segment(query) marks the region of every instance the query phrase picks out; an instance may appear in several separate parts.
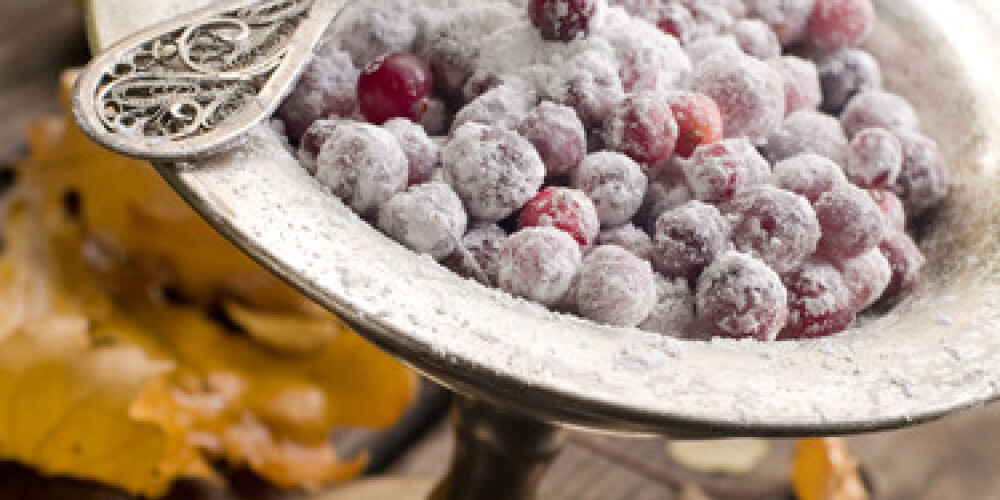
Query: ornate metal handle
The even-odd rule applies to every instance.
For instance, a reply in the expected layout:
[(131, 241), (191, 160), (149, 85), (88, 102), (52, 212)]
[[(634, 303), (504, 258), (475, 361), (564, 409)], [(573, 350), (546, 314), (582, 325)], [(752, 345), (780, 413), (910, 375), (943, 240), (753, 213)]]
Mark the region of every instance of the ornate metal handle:
[(120, 42), (91, 62), (78, 79), (74, 93), (73, 110), (82, 130), (94, 140), (111, 150), (131, 156), (160, 161), (179, 161), (216, 153), (234, 146), (247, 130), (271, 114), (293, 85), (318, 44), (331, 21), (349, 0), (234, 0), (183, 16), (141, 32)]

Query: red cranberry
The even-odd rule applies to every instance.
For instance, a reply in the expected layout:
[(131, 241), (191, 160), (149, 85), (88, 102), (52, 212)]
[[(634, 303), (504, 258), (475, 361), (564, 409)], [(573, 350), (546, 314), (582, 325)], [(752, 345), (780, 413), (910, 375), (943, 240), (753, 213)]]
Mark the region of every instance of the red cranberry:
[(372, 61), (364, 68), (358, 81), (358, 101), (361, 112), (369, 122), (380, 125), (390, 119), (400, 117), (419, 122), (427, 107), (427, 102), (433, 92), (433, 79), (428, 64), (413, 54), (393, 53), (384, 55)]
[(868, 188), (888, 188), (895, 184), (901, 170), (903, 162), (903, 153), (901, 143), (895, 135), (884, 129), (872, 128), (862, 130), (855, 135), (848, 150), (844, 167), (845, 172), (851, 182), (861, 187)]
[(409, 171), (408, 161), (394, 136), (382, 128), (358, 122), (345, 122), (334, 129), (322, 147), (318, 156), (316, 178), (355, 211), (364, 216), (370, 215), (378, 206), (406, 187)]
[(582, 262), (576, 284), (576, 310), (583, 316), (603, 324), (625, 327), (635, 327), (648, 317), (656, 302), (656, 284), (654, 274), (648, 262), (638, 258), (621, 247), (608, 245), (595, 248)]
[(638, 327), (642, 330), (678, 338), (692, 338), (695, 333), (695, 300), (694, 295), (687, 280), (681, 279), (669, 279), (656, 275), (657, 291), (657, 301), (649, 315)]
[(766, 157), (773, 163), (804, 153), (814, 153), (828, 158), (839, 164), (843, 164), (845, 153), (848, 147), (848, 140), (840, 124), (836, 118), (816, 111), (805, 110), (794, 113), (787, 118), (780, 129), (769, 137), (763, 149)]
[(906, 131), (916, 131), (919, 127), (919, 119), (909, 102), (905, 99), (897, 95), (879, 90), (869, 90), (858, 94), (850, 100), (840, 117), (844, 129), (850, 138), (865, 128), (883, 128), (897, 134)]
[(514, 295), (526, 298), (547, 306), (555, 305), (562, 301), (570, 289), (581, 263), (581, 254), (579, 244), (565, 232), (551, 227), (534, 227), (522, 230), (510, 236), (505, 242), (498, 259), (498, 284), (500, 288)]
[(454, 251), (456, 243), (463, 234), (467, 226), (468, 218), (460, 200), (449, 185), (438, 182), (433, 182), (414, 186), (408, 190), (397, 194), (379, 207), (377, 225), (385, 233), (415, 252), (429, 255), (435, 259), (441, 260), (447, 257)]
[(877, 247), (857, 257), (840, 262), (838, 266), (843, 277), (844, 281), (851, 293), (852, 301), (852, 307), (856, 310), (861, 311), (871, 306), (880, 298), (892, 279), (892, 269), (887, 259)]
[(726, 137), (738, 137), (745, 136), (755, 143), (762, 143), (774, 132), (778, 130), (785, 116), (784, 79), (767, 64), (751, 57), (729, 51), (721, 51), (701, 61), (696, 67), (693, 89), (707, 95), (715, 101), (723, 117)]
[(798, 111), (805, 110), (817, 110), (822, 102), (822, 92), (816, 65), (808, 60), (793, 56), (784, 56), (773, 61), (772, 64), (781, 75), (785, 84), (786, 110), (786, 117)]
[(332, 49), (325, 49), (319, 51), (311, 63), (307, 66), (295, 87), (279, 108), (278, 114), (285, 124), (289, 138), (294, 141), (299, 140), (314, 121), (329, 118), (346, 118), (352, 116), (357, 108), (356, 92), (359, 71), (353, 64), (349, 55), (343, 51)]
[(597, 12), (599, 1), (595, 0), (529, 0), (528, 11), (533, 24), (540, 31), (542, 38), (552, 41), (561, 41), (568, 42), (587, 35), (590, 31), (592, 22)]
[(735, 252), (730, 252), (717, 260), (705, 270), (698, 281), (696, 300), (697, 317), (708, 329), (712, 335), (733, 338), (752, 338), (763, 341), (775, 340), (780, 330), (784, 327), (788, 317), (787, 292), (778, 275), (764, 263), (748, 255)]
[(408, 120), (400, 118), (396, 118), (386, 122), (383, 127), (395, 136), (404, 153), (407, 157), (409, 165), (409, 185), (421, 184), (429, 181), (435, 169), (439, 165), (440, 155), (440, 146), (430, 138), (421, 126)]
[(788, 307), (789, 311), (787, 324), (778, 336), (778, 340), (792, 340), (816, 338), (832, 335), (843, 330), (853, 321), (856, 311), (852, 303), (851, 293), (838, 270), (828, 263), (813, 260), (805, 263), (802, 267), (783, 276), (782, 280), (788, 292)]
[(936, 142), (925, 136), (915, 132), (898, 132), (903, 152), (903, 164), (897, 183), (900, 189), (900, 196), (906, 208), (906, 213), (912, 217), (918, 216), (942, 201), (948, 193), (950, 178), (950, 172)]
[(806, 153), (791, 157), (776, 164), (773, 173), (773, 181), (776, 186), (803, 196), (811, 203), (815, 203), (823, 194), (841, 185), (846, 185), (848, 181), (839, 165), (827, 158), (811, 153)]
[(888, 190), (871, 189), (867, 192), (879, 208), (885, 222), (885, 226), (887, 230), (896, 230), (901, 232), (905, 230), (906, 222), (906, 212), (902, 201), (893, 192)]
[(600, 230), (600, 224), (594, 204), (582, 191), (561, 187), (551, 187), (543, 190), (524, 206), (520, 213), (518, 221), (518, 230), (528, 227), (551, 226), (564, 231), (571, 235), (584, 249), (588, 248), (592, 245)]
[(855, 257), (877, 246), (881, 240), (885, 231), (884, 220), (878, 207), (865, 190), (850, 184), (843, 184), (822, 195), (813, 206), (823, 232), (817, 250), (824, 255), (837, 261)]
[(812, 46), (823, 50), (830, 51), (859, 45), (868, 35), (873, 28), (875, 17), (874, 8), (870, 0), (816, 0), (808, 23), (807, 40)]
[(653, 243), (652, 263), (657, 271), (668, 277), (695, 280), (705, 268), (719, 257), (729, 247), (729, 224), (716, 207), (699, 201), (692, 201), (664, 213), (656, 220)]
[(688, 162), (683, 165), (685, 175), (693, 196), (699, 200), (716, 203), (731, 200), (741, 192), (755, 185), (765, 182), (770, 174), (770, 169), (766, 161), (746, 139), (727, 139), (716, 143), (699, 146)]
[(585, 157), (572, 180), (572, 186), (584, 192), (595, 204), (599, 218), (603, 227), (616, 227), (629, 221), (637, 212), (643, 201), (648, 182), (639, 165), (627, 156), (617, 153), (605, 151), (591, 154)]
[(587, 153), (587, 141), (584, 127), (574, 109), (547, 101), (537, 106), (526, 115), (518, 127), (518, 132), (534, 145), (546, 166), (547, 177), (570, 175), (575, 171)]
[(625, 154), (643, 165), (653, 165), (666, 160), (673, 154), (678, 134), (678, 127), (669, 104), (662, 94), (647, 92), (626, 97), (605, 121), (604, 128), (604, 140), (607, 148)]
[(805, 198), (790, 192), (768, 185), (763, 185), (749, 189), (722, 208), (732, 223), (732, 240), (736, 249), (757, 257), (780, 273), (796, 269), (814, 252), (821, 235), (819, 222), (813, 209)]
[(712, 99), (705, 95), (692, 92), (677, 92), (669, 95), (667, 99), (678, 127), (677, 141), (675, 147), (675, 154), (688, 159), (700, 145), (719, 142), (723, 136), (723, 122), (718, 107)]
[(916, 283), (920, 270), (927, 260), (909, 235), (900, 231), (890, 231), (888, 236), (880, 243), (879, 248), (888, 261), (892, 270), (892, 278), (883, 295), (884, 299), (890, 301), (898, 300), (903, 292), (909, 289)]
[(879, 63), (868, 53), (859, 49), (843, 49), (830, 54), (821, 61), (818, 68), (823, 95), (822, 110), (832, 114), (840, 114), (849, 101), (860, 92), (868, 90), (876, 90), (882, 88), (882, 78)]

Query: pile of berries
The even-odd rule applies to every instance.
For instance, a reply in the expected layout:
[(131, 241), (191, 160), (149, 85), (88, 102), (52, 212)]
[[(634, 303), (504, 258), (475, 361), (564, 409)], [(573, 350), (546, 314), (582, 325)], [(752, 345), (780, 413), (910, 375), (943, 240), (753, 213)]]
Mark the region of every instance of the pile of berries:
[(924, 258), (905, 228), (948, 195), (949, 173), (935, 142), (920, 133), (917, 115), (906, 100), (882, 88), (879, 64), (859, 46), (875, 23), (871, 0), (471, 0), (458, 4), (444, 0), (368, 0), (353, 3), (278, 114), (302, 162), (320, 183), (387, 235), (465, 275), (552, 308), (608, 324), (687, 338), (804, 339), (830, 335), (848, 327), (858, 313), (878, 303), (890, 303), (915, 282)]

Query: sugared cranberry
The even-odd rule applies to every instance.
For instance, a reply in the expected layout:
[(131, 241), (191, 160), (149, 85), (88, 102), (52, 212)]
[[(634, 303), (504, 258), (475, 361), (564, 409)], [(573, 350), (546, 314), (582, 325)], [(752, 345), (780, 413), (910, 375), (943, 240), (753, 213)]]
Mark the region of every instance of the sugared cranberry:
[(666, 160), (673, 154), (678, 135), (678, 126), (669, 103), (661, 93), (645, 92), (629, 96), (615, 108), (605, 122), (603, 130), (604, 141), (607, 148), (624, 154), (643, 165), (653, 165)]
[(717, 103), (725, 124), (725, 136), (731, 138), (745, 136), (755, 143), (761, 143), (779, 128), (785, 116), (784, 79), (767, 64), (751, 57), (729, 51), (721, 51), (701, 61), (696, 68), (694, 80), (694, 90), (707, 95)]
[(823, 337), (842, 331), (852, 322), (856, 311), (852, 303), (851, 293), (838, 270), (830, 264), (820, 261), (812, 260), (805, 263), (801, 268), (786, 274), (781, 278), (788, 292), (788, 322), (778, 336), (778, 340), (793, 340)]
[(511, 129), (515, 129), (525, 115), (536, 103), (535, 95), (528, 85), (524, 81), (512, 80), (503, 83), (491, 89), (465, 105), (455, 114), (451, 127), (453, 131), (468, 123), (477, 123), (490, 126), (499, 126)]
[(582, 262), (575, 287), (577, 312), (583, 316), (603, 324), (626, 327), (634, 327), (647, 318), (656, 302), (657, 294), (654, 274), (648, 262), (641, 259), (622, 248), (612, 245), (596, 247)]
[(696, 24), (695, 32), (692, 36), (696, 38), (715, 35), (727, 31), (735, 22), (734, 17), (731, 13), (725, 6), (715, 2), (700, 0), (681, 1), (681, 3), (691, 12)]
[(356, 90), (358, 81), (359, 71), (353, 64), (349, 55), (342, 51), (330, 48), (319, 50), (311, 63), (307, 66), (295, 87), (278, 110), (278, 115), (285, 123), (288, 136), (294, 141), (299, 140), (314, 121), (321, 119), (348, 118), (356, 112), (357, 106)]
[(540, 192), (522, 208), (518, 221), (518, 230), (528, 227), (551, 226), (564, 231), (571, 235), (584, 249), (588, 248), (592, 245), (600, 230), (600, 223), (593, 202), (581, 191), (574, 189), (562, 187), (549, 187)]
[(562, 301), (571, 287), (574, 278), (577, 274), (582, 260), (579, 244), (565, 232), (552, 227), (535, 227), (522, 230), (510, 236), (505, 242), (498, 259), (498, 284), (500, 288), (514, 295), (526, 298), (547, 306), (552, 306)]
[(881, 211), (865, 190), (850, 184), (844, 184), (824, 193), (813, 205), (822, 230), (822, 236), (817, 248), (818, 252), (837, 261), (855, 257), (877, 246), (886, 231)]
[(788, 315), (787, 292), (778, 275), (764, 263), (754, 257), (736, 252), (730, 252), (720, 258), (707, 268), (698, 281), (696, 300), (697, 317), (713, 336), (733, 338), (752, 338), (763, 341), (775, 340), (779, 332), (785, 325)]
[(919, 120), (914, 110), (908, 101), (897, 95), (879, 90), (870, 90), (858, 94), (848, 103), (841, 116), (841, 121), (844, 129), (850, 137), (867, 128), (883, 128), (895, 133), (918, 130), (919, 126)]
[(528, 11), (533, 24), (539, 31), (544, 39), (552, 41), (561, 41), (568, 42), (587, 35), (591, 29), (591, 26), (601, 2), (600, 0), (529, 0)]
[(530, 111), (521, 122), (517, 129), (520, 134), (533, 144), (546, 166), (547, 177), (570, 175), (575, 171), (587, 153), (587, 140), (585, 130), (575, 111), (571, 108), (546, 101)]
[(895, 184), (901, 170), (903, 162), (903, 155), (901, 143), (895, 135), (884, 129), (872, 128), (859, 131), (852, 140), (847, 152), (844, 168), (845, 173), (851, 182), (861, 187), (868, 188), (887, 188)]
[(362, 67), (382, 54), (411, 51), (419, 30), (414, 16), (410, 15), (410, 8), (405, 4), (387, 1), (377, 2), (352, 2), (345, 5), (343, 11), (335, 18), (327, 33), (332, 33), (337, 46), (348, 52), (357, 67)]
[(902, 201), (893, 192), (888, 190), (871, 189), (867, 192), (879, 208), (885, 222), (885, 226), (887, 230), (894, 229), (901, 232), (905, 230), (906, 222), (906, 215), (905, 208)]
[(380, 229), (395, 240), (402, 243), (415, 252), (429, 255), (437, 260), (441, 260), (450, 255), (467, 227), (468, 218), (460, 200), (451, 187), (443, 183), (436, 182), (413, 186), (407, 191), (396, 194), (379, 208), (377, 224)]
[(613, 55), (601, 54), (595, 51), (585, 51), (568, 62), (563, 72), (546, 85), (546, 95), (553, 101), (573, 108), (587, 127), (599, 127), (615, 107), (624, 98), (625, 94), (622, 82), (614, 63)]
[[(450, 268), (463, 275), (473, 277), (482, 274), (487, 284), (496, 285), (498, 278), (498, 267), (499, 255), (508, 237), (506, 232), (496, 224), (481, 224), (471, 228), (460, 241), (463, 252), (456, 252), (446, 262)], [(471, 257), (471, 263), (467, 259)]]
[(892, 269), (887, 259), (878, 248), (874, 248), (857, 257), (841, 261), (838, 266), (844, 281), (851, 293), (852, 301), (852, 306), (856, 311), (861, 311), (871, 306), (880, 298), (892, 279)]
[(572, 186), (584, 192), (594, 202), (602, 227), (615, 227), (626, 223), (636, 214), (642, 203), (647, 186), (647, 179), (639, 165), (627, 156), (617, 153), (605, 151), (591, 154), (584, 158), (572, 180)]
[(344, 122), (340, 120), (317, 120), (303, 133), (299, 142), (299, 147), (297, 153), (298, 160), (309, 173), (315, 175), (317, 166), (316, 163), (321, 148), (336, 127)]
[(667, 102), (671, 109), (678, 128), (677, 138), (674, 151), (678, 155), (685, 158), (689, 158), (698, 146), (717, 142), (723, 138), (723, 122), (718, 107), (712, 99), (705, 95), (692, 92), (674, 92), (667, 97)]
[(642, 330), (678, 338), (690, 338), (696, 333), (694, 329), (695, 317), (695, 300), (694, 295), (687, 280), (681, 279), (668, 279), (661, 276), (656, 276), (657, 292), (657, 301), (649, 315), (639, 326)]
[(434, 170), (439, 165), (440, 153), (440, 146), (431, 139), (420, 125), (403, 118), (396, 118), (386, 122), (383, 127), (395, 136), (408, 160), (409, 166), (409, 185), (415, 185), (429, 181)]
[(759, 20), (753, 19), (740, 19), (734, 23), (730, 30), (743, 52), (761, 60), (768, 60), (776, 58), (781, 55), (781, 46), (776, 35), (767, 24)]
[(776, 164), (773, 173), (773, 181), (776, 186), (803, 196), (811, 203), (815, 203), (823, 194), (838, 186), (847, 184), (848, 180), (839, 165), (825, 157), (810, 153), (806, 153), (791, 157)]
[(716, 143), (699, 146), (690, 159), (683, 166), (688, 185), (695, 198), (707, 202), (721, 202), (730, 200), (744, 190), (767, 181), (770, 174), (770, 169), (766, 161), (746, 139), (727, 139)]
[(636, 93), (686, 87), (690, 80), (692, 69), (691, 61), (675, 39), (651, 25), (643, 23), (634, 23), (625, 28), (614, 30), (605, 29), (604, 35), (614, 50), (620, 77), (625, 91), (629, 93)]
[(529, 142), (513, 131), (500, 127), (489, 127), (471, 122), (456, 130), (453, 137), (442, 149), (442, 164), (447, 182), (451, 184), (465, 204), (470, 216), (483, 221), (498, 221), (512, 214), (535, 195), (543, 183), (545, 169), (541, 159)]
[(788, 117), (780, 129), (769, 137), (763, 149), (766, 157), (773, 163), (804, 153), (813, 153), (830, 159), (839, 164), (843, 164), (846, 151), (848, 147), (848, 141), (839, 122), (836, 118), (812, 110), (804, 110), (795, 113)]
[(652, 263), (657, 271), (668, 277), (694, 280), (710, 264), (728, 249), (730, 228), (728, 222), (715, 206), (698, 201), (692, 201), (662, 214), (656, 222), (653, 237)]
[(871, 0), (816, 0), (808, 25), (806, 39), (811, 46), (824, 50), (830, 51), (859, 45), (869, 34), (874, 26), (875, 14)]
[(899, 132), (897, 135), (901, 143), (903, 152), (903, 164), (897, 183), (900, 189), (900, 197), (906, 208), (906, 213), (912, 217), (917, 217), (942, 201), (947, 196), (950, 179), (950, 172), (936, 142), (921, 134), (914, 132)]
[(780, 273), (788, 272), (797, 268), (814, 252), (821, 235), (819, 222), (813, 209), (805, 198), (788, 191), (764, 184), (748, 190), (723, 207), (723, 211), (729, 218), (732, 224), (731, 238), (736, 249), (757, 257)]
[(742, 50), (734, 37), (730, 35), (715, 35), (695, 39), (688, 44), (685, 48), (686, 53), (696, 69), (702, 61), (720, 52), (725, 51), (730, 52), (736, 55), (743, 55)]
[(652, 240), (648, 234), (634, 225), (630, 223), (616, 228), (608, 229), (599, 233), (596, 241), (598, 245), (615, 245), (625, 249), (643, 260), (649, 260), (651, 257), (653, 246)]
[[(458, 8), (450, 16), (425, 16), (426, 23), (416, 45), (417, 53), (429, 64), (432, 71), (436, 88), (445, 95), (452, 98), (461, 97), (463, 86), (476, 69), (480, 51), (479, 45), (485, 35), (496, 29), (497, 23), (502, 21), (508, 15), (499, 10), (463, 9)], [(386, 2), (387, 5), (400, 5), (393, 2)]]
[(393, 135), (382, 128), (356, 122), (345, 122), (333, 130), (318, 154), (316, 178), (359, 214), (369, 215), (381, 204), (406, 187), (409, 171), (407, 158)]
[(814, 0), (743, 0), (749, 17), (760, 19), (769, 25), (775, 33), (782, 45), (788, 46), (800, 41), (804, 34), (813, 8)]
[(892, 270), (892, 278), (883, 295), (884, 299), (890, 301), (898, 300), (903, 292), (909, 289), (916, 283), (920, 270), (926, 262), (926, 258), (909, 235), (899, 231), (890, 231), (888, 236), (880, 243), (879, 248), (888, 261)]
[(682, 44), (686, 44), (690, 39), (695, 28), (695, 22), (693, 17), (685, 7), (677, 4), (666, 4), (657, 9), (655, 16), (655, 23), (661, 30), (673, 36)]
[(822, 111), (834, 114), (839, 114), (854, 96), (863, 91), (880, 89), (882, 85), (881, 69), (877, 61), (868, 53), (859, 49), (842, 49), (827, 56), (821, 60), (818, 67), (823, 96)]
[(361, 73), (357, 89), (358, 102), (361, 112), (369, 122), (379, 125), (393, 118), (406, 118), (418, 123), (427, 108), (427, 102), (433, 91), (433, 79), (428, 64), (413, 54), (393, 53), (384, 55), (370, 62)]
[(771, 63), (783, 78), (785, 84), (786, 116), (790, 116), (797, 111), (818, 109), (822, 101), (822, 92), (816, 65), (811, 61), (794, 56), (784, 56), (775, 60)]
[(667, 168), (653, 172), (641, 207), (635, 218), (636, 224), (650, 233), (655, 232), (655, 223), (661, 214), (694, 199), (681, 166), (668, 165)]

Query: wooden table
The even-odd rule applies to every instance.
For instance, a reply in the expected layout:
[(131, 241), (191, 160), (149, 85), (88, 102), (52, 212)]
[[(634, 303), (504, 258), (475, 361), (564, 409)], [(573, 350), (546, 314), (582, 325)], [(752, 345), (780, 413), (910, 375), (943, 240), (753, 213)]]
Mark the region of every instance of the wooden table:
[[(852, 447), (871, 476), (880, 500), (1000, 500), (1000, 405), (972, 411), (917, 428), (849, 439)], [(57, 112), (57, 77), (63, 68), (80, 64), (87, 59), (79, 5), (71, 0), (1, 0), (0, 5), (0, 159), (10, 160), (23, 150), (21, 138), (32, 119)], [(543, 487), (543, 497), (554, 500), (670, 499), (675, 497), (662, 480), (662, 470), (673, 470), (664, 451), (664, 440), (632, 440), (588, 437), (588, 446), (573, 444), (555, 464)], [(445, 421), (392, 464), (388, 472), (402, 475), (439, 476), (447, 465), (451, 438)], [(771, 455), (753, 476), (763, 478), (785, 478), (792, 442), (774, 440)], [(61, 487), (46, 488), (53, 481), (35, 480), (41, 490), (67, 491)], [(0, 483), (0, 498), (9, 498), (4, 487)]]

